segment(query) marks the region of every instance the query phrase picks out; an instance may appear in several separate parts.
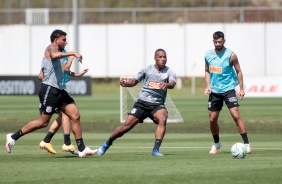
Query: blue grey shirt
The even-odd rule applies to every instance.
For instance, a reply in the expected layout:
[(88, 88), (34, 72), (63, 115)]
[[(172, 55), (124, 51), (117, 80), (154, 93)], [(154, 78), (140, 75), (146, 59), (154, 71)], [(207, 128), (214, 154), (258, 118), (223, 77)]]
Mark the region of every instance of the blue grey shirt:
[(167, 88), (166, 90), (160, 89), (159, 85), (161, 84), (159, 83), (168, 83), (170, 79), (176, 82), (176, 76), (175, 72), (170, 69), (169, 67), (165, 66), (165, 68), (160, 71), (156, 69), (154, 64), (153, 64), (144, 68), (140, 71), (139, 72), (135, 78), (138, 82), (144, 81), (144, 83), (140, 91), (138, 99), (152, 103), (160, 104), (164, 104), (165, 102), (166, 97), (167, 93)]
[(64, 74), (64, 70), (62, 66), (61, 61), (60, 59), (48, 60), (44, 57), (41, 64), (41, 67), (44, 74), (44, 78), (42, 82), (42, 83), (46, 84), (58, 89), (65, 89), (65, 85), (63, 84), (62, 83)]

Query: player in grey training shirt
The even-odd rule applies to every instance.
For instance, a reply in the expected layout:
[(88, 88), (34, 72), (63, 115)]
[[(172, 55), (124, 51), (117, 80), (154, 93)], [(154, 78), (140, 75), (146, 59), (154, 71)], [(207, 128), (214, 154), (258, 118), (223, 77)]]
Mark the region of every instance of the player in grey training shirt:
[(144, 79), (144, 83), (140, 91), (140, 93), (138, 99), (149, 102), (159, 104), (164, 104), (166, 98), (167, 92), (167, 90), (160, 89), (159, 87), (161, 83), (169, 83), (169, 79), (170, 80), (176, 81), (175, 77), (176, 77), (174, 72), (168, 67), (166, 66), (160, 71), (156, 69), (155, 65), (150, 65), (141, 70), (137, 75), (136, 78), (137, 81), (140, 82)]
[[(53, 114), (58, 111), (62, 111), (64, 113), (70, 118), (72, 125), (72, 130), (74, 134), (78, 148), (79, 152), (79, 157), (83, 157), (95, 154), (97, 151), (85, 146), (82, 136), (82, 132), (80, 124), (80, 115), (78, 110), (72, 98), (64, 89), (64, 85), (62, 85), (64, 71), (68, 72), (70, 63), (62, 64), (60, 58), (71, 56), (77, 57), (80, 62), (82, 59), (82, 55), (74, 51), (70, 52), (61, 52), (65, 47), (67, 43), (66, 38), (66, 33), (61, 30), (54, 30), (50, 36), (51, 44), (45, 49), (43, 62), (43, 66), (44, 78), (39, 91), (40, 109), (39, 119), (31, 121), (16, 132), (6, 135), (6, 148), (8, 153), (11, 153), (11, 148), (19, 138), (38, 129), (47, 127)], [(43, 149), (48, 149), (49, 144), (45, 144)]]
[(167, 61), (166, 52), (162, 49), (158, 49), (155, 52), (154, 60), (155, 58), (155, 64), (146, 67), (140, 71), (134, 79), (128, 80), (125, 78), (120, 79), (120, 85), (123, 87), (132, 87), (136, 85), (143, 80), (144, 82), (143, 86), (140, 91), (138, 99), (135, 103), (125, 122), (122, 126), (118, 126), (114, 131), (108, 140), (105, 141), (100, 147), (98, 151), (98, 155), (103, 155), (112, 144), (114, 140), (122, 136), (140, 122), (142, 123), (144, 119), (148, 117), (154, 121), (157, 126), (155, 134), (155, 142), (152, 153), (153, 156), (163, 156), (163, 154), (159, 152), (159, 148), (161, 144), (165, 134), (166, 130), (166, 122), (168, 117), (168, 113), (164, 104), (166, 97), (167, 93), (167, 89), (174, 89), (176, 82), (176, 77), (175, 72), (165, 65)]

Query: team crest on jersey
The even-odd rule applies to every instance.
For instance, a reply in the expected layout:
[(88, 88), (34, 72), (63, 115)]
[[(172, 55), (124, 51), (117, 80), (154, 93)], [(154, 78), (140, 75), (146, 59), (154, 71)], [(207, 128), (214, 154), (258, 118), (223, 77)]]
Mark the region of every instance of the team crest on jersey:
[(138, 109), (134, 108), (131, 110), (131, 114), (135, 114), (135, 113), (137, 110)]
[(53, 112), (52, 111), (52, 107), (51, 106), (47, 106), (46, 108), (46, 112), (49, 113)]
[(168, 73), (162, 73), (161, 75), (161, 79), (166, 79), (168, 75), (166, 74)]

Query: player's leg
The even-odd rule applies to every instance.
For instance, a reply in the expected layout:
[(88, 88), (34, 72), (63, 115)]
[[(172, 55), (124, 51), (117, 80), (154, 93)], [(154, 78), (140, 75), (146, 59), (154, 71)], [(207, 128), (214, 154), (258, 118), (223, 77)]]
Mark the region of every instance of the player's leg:
[(40, 148), (47, 150), (48, 152), (52, 154), (56, 154), (57, 152), (53, 149), (52, 145), (51, 140), (55, 134), (59, 129), (61, 127), (62, 121), (62, 115), (59, 111), (58, 116), (55, 120), (54, 120), (49, 129), (49, 130), (44, 138), (40, 143), (40, 145), (39, 143)]
[(244, 122), (240, 114), (239, 109), (239, 105), (238, 100), (236, 95), (235, 90), (229, 90), (225, 98), (225, 102), (229, 109), (231, 115), (236, 124), (238, 132), (239, 132), (243, 140), (243, 141), (247, 148), (247, 153), (249, 154), (252, 152), (248, 138), (246, 127)]
[(214, 144), (213, 144), (211, 149), (209, 153), (212, 154), (216, 154), (219, 148), (220, 150), (221, 146), (221, 143), (219, 139), (219, 130), (218, 119), (220, 111), (209, 111), (210, 130), (214, 140)]
[(62, 113), (62, 125), (64, 136), (64, 143), (62, 147), (62, 150), (65, 152), (70, 152), (74, 154), (78, 154), (78, 152), (77, 152), (75, 147), (74, 146), (71, 142), (70, 137), (70, 122), (69, 118), (66, 114)]
[(223, 105), (223, 98), (221, 94), (211, 93), (209, 97), (208, 104), (208, 111), (210, 126), (210, 130), (213, 137), (214, 142), (209, 153), (212, 154), (216, 154), (219, 148), (220, 150), (221, 146), (221, 143), (219, 137), (219, 131), (218, 118)]
[(124, 124), (120, 126), (116, 127), (116, 128), (113, 132), (109, 139), (108, 139), (100, 146), (98, 150), (98, 154), (99, 156), (103, 155), (112, 144), (114, 140), (118, 138), (123, 136), (126, 132), (130, 131), (135, 125), (139, 123), (139, 119), (136, 117), (132, 115), (128, 115), (128, 117), (126, 119)]
[(163, 156), (163, 154), (159, 152), (159, 149), (160, 147), (166, 132), (166, 125), (168, 114), (167, 110), (165, 108), (161, 108), (156, 111), (153, 116), (154, 122), (157, 122), (157, 127), (155, 133), (155, 143), (152, 151), (152, 155), (155, 156)]
[(11, 153), (11, 149), (13, 145), (14, 145), (16, 140), (17, 140), (21, 137), (38, 129), (44, 128), (44, 127), (48, 126), (50, 120), (52, 116), (53, 115), (47, 115), (42, 112), (41, 111), (39, 119), (30, 121), (30, 122), (23, 127), (21, 129), (14, 133), (7, 134), (6, 137), (6, 148), (8, 153)]
[(85, 146), (82, 136), (82, 131), (80, 123), (80, 114), (75, 103), (72, 103), (65, 106), (61, 107), (62, 112), (66, 114), (69, 118), (71, 123), (72, 130), (77, 143), (79, 154), (78, 152), (79, 157), (83, 157), (96, 154), (98, 150), (92, 150), (88, 147)]
[(246, 127), (244, 122), (239, 112), (239, 108), (237, 107), (232, 107), (234, 108), (230, 108), (230, 113), (232, 117), (236, 124), (238, 132), (239, 132), (243, 140), (243, 141), (247, 148), (247, 153), (250, 154), (252, 152), (248, 138)]

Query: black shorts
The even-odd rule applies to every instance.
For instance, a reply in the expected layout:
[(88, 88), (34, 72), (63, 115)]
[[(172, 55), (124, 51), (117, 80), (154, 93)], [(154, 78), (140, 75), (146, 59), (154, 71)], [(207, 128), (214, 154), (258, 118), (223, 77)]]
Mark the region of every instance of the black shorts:
[(208, 104), (208, 110), (213, 111), (218, 111), (222, 110), (223, 104), (223, 100), (229, 109), (233, 107), (237, 107), (239, 106), (237, 97), (235, 91), (236, 90), (230, 90), (223, 93), (214, 93), (212, 92), (209, 97)]
[(158, 124), (158, 122), (154, 121), (153, 116), (158, 110), (162, 109), (166, 109), (165, 105), (163, 104), (156, 104), (148, 102), (141, 100), (138, 99), (134, 104), (133, 108), (132, 109), (128, 114), (129, 115), (131, 115), (139, 119), (140, 123), (143, 123), (143, 120), (147, 118), (148, 117), (156, 124)]
[(39, 109), (40, 111), (47, 115), (51, 115), (55, 113), (58, 113), (61, 107), (69, 104), (74, 103), (74, 101), (72, 97), (64, 90), (60, 90), (51, 86), (45, 84), (41, 84), (39, 91), (39, 102), (40, 100)]

